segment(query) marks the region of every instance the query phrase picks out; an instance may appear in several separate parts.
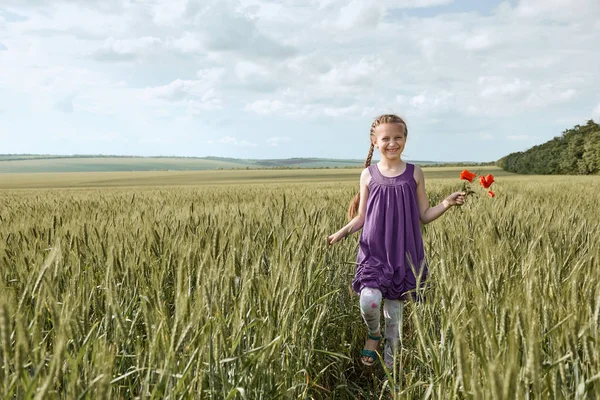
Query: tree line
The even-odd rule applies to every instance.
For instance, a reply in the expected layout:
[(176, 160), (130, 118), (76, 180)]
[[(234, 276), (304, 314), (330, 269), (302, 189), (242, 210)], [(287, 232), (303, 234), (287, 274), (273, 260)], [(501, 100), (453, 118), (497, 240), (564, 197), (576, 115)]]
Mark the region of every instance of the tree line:
[(590, 119), (584, 126), (576, 125), (572, 128), (564, 131), (561, 136), (556, 137), (545, 143), (533, 147), (525, 151), (512, 153), (498, 160), (496, 164), (507, 171), (522, 174), (600, 174), (600, 125)]

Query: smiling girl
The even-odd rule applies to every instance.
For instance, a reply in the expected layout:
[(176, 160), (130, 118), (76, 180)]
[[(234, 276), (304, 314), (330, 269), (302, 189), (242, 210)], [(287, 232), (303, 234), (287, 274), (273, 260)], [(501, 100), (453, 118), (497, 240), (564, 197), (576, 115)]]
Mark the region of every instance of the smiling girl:
[[(417, 276), (424, 282), (427, 272), (420, 223), (426, 224), (438, 218), (452, 206), (464, 204), (465, 199), (464, 192), (454, 192), (436, 206), (430, 207), (426, 193), (424, 176), (420, 167), (403, 161), (401, 156), (406, 143), (408, 131), (405, 121), (397, 115), (381, 115), (372, 123), (370, 131), (371, 146), (360, 179), (360, 191), (350, 204), (348, 211), (349, 223), (338, 231), (328, 237), (329, 244), (333, 244), (345, 237), (361, 229), (356, 274), (353, 283), (353, 289), (360, 294), (360, 307), (362, 316), (368, 328), (368, 339), (361, 353), (361, 360), (366, 365), (372, 365), (378, 356), (376, 351), (382, 338), (380, 330), (380, 311), (382, 298), (386, 300), (383, 305), (386, 338), (384, 361), (388, 368), (392, 367), (401, 327), (404, 301), (409, 293), (414, 294), (417, 284)], [(374, 147), (380, 151), (381, 159), (376, 165), (370, 165)]]

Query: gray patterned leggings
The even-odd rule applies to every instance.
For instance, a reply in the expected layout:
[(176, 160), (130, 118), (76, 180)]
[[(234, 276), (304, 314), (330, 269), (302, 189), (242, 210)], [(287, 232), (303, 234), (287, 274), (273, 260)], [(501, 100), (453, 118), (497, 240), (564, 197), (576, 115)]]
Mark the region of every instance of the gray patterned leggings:
[[(385, 322), (385, 339), (384, 360), (387, 366), (391, 367), (393, 363), (394, 355), (401, 333), (404, 302), (400, 300), (392, 300), (386, 299), (384, 303), (383, 310)], [(369, 333), (373, 335), (380, 331), (380, 308), (382, 300), (382, 293), (378, 289), (372, 288), (362, 288), (360, 295), (360, 307), (362, 316), (367, 325)]]

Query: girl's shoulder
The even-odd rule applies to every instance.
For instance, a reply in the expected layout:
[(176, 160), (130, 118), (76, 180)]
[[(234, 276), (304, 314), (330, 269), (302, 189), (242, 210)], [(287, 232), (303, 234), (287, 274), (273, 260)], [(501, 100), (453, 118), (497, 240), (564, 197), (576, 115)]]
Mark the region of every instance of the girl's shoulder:
[(361, 173), (360, 181), (361, 185), (365, 185), (368, 186), (371, 180), (371, 166), (368, 167), (364, 168), (362, 172)]
[(422, 180), (423, 182), (424, 174), (422, 170), (418, 165), (414, 164), (412, 164), (413, 166), (413, 177), (416, 183), (419, 184)]

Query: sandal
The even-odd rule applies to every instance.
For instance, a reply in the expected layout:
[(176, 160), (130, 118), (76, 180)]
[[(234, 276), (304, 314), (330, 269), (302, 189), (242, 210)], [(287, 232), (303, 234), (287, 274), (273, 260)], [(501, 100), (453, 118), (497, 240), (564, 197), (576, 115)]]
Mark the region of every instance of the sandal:
[[(361, 361), (364, 365), (368, 366), (372, 366), (378, 358), (378, 353), (374, 350), (363, 349), (361, 352)], [(381, 341), (382, 337), (383, 336), (374, 336), (370, 334), (368, 334), (368, 339), (372, 340)], [(369, 357), (370, 358), (374, 360), (372, 361), (367, 361), (363, 358), (365, 357)]]

